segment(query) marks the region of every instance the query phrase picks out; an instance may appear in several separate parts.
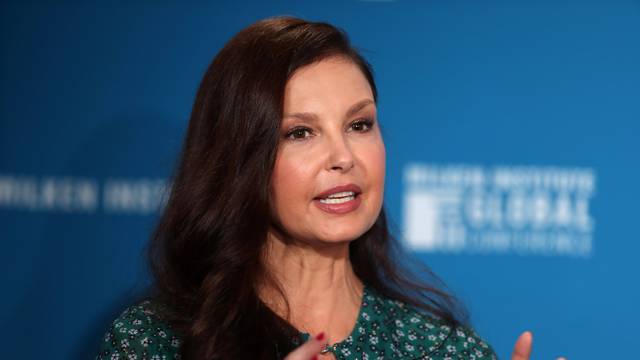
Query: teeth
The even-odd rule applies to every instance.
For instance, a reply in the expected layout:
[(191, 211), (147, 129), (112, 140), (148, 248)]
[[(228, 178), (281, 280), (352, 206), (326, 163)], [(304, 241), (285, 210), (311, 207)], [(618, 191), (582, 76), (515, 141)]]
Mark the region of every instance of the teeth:
[(355, 196), (345, 196), (347, 197), (335, 198), (337, 199), (331, 198), (322, 199), (318, 200), (322, 203), (327, 204), (339, 204), (347, 202), (355, 199)]
[(346, 191), (348, 192), (341, 192), (329, 195), (328, 198), (341, 198), (351, 196), (355, 196), (355, 193), (350, 191)]

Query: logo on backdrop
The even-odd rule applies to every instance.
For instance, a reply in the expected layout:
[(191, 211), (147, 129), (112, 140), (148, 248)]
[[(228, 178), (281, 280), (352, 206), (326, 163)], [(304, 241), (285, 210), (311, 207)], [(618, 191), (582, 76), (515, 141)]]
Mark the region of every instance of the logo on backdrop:
[(9, 174), (0, 174), (0, 209), (23, 210), (37, 212), (83, 213), (88, 214), (100, 212), (115, 214), (145, 215), (157, 212), (166, 200), (167, 181), (163, 179), (134, 178), (118, 179), (113, 178), (102, 180), (92, 178), (65, 176), (61, 177), (51, 176), (24, 176)]
[(507, 254), (589, 257), (592, 253), (593, 243), (594, 220), (590, 214), (590, 202), (595, 192), (596, 178), (594, 169), (588, 168), (528, 166), (496, 166), (411, 164), (404, 169), (404, 234), (409, 247), (417, 251), (450, 253)]

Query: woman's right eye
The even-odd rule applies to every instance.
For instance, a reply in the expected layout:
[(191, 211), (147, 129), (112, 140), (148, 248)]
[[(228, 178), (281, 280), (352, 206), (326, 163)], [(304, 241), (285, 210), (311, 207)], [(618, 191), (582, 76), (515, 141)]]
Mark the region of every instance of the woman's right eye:
[(289, 139), (295, 140), (304, 139), (310, 136), (311, 136), (311, 131), (309, 128), (303, 127), (298, 127), (289, 131), (285, 136)]

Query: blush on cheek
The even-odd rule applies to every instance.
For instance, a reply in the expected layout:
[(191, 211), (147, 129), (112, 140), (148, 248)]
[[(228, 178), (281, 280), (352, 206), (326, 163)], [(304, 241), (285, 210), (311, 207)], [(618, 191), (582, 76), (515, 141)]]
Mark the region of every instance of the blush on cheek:
[(381, 198), (384, 188), (386, 165), (386, 154), (384, 146), (381, 140), (378, 145), (369, 151), (368, 167), (369, 173), (371, 177), (371, 182), (377, 189), (380, 193)]
[(376, 159), (371, 163), (375, 164), (371, 169), (372, 182), (373, 186), (372, 187), (374, 194), (372, 201), (374, 201), (372, 205), (375, 210), (375, 215), (372, 221), (371, 226), (375, 222), (382, 208), (382, 206), (384, 195), (385, 173), (386, 169), (385, 158), (385, 150), (383, 144), (375, 155)]
[(304, 163), (295, 152), (285, 148), (279, 150), (274, 167), (272, 177), (270, 206), (273, 216), (286, 231), (295, 233), (295, 229), (291, 227), (300, 222), (299, 218), (304, 211), (304, 206), (308, 205), (310, 199), (308, 199), (309, 187), (309, 176), (305, 174), (305, 169), (299, 165)]

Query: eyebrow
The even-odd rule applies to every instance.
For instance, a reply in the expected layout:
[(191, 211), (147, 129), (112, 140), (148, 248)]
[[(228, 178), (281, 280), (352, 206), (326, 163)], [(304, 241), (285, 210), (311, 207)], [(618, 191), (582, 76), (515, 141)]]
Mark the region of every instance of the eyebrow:
[[(364, 99), (351, 106), (346, 113), (346, 117), (351, 117), (357, 113), (365, 107), (370, 104), (375, 104), (374, 100), (368, 99)], [(317, 121), (317, 116), (315, 113), (305, 112), (299, 112), (301, 113), (284, 114), (284, 118), (292, 117), (294, 118), (298, 118), (305, 121)]]

